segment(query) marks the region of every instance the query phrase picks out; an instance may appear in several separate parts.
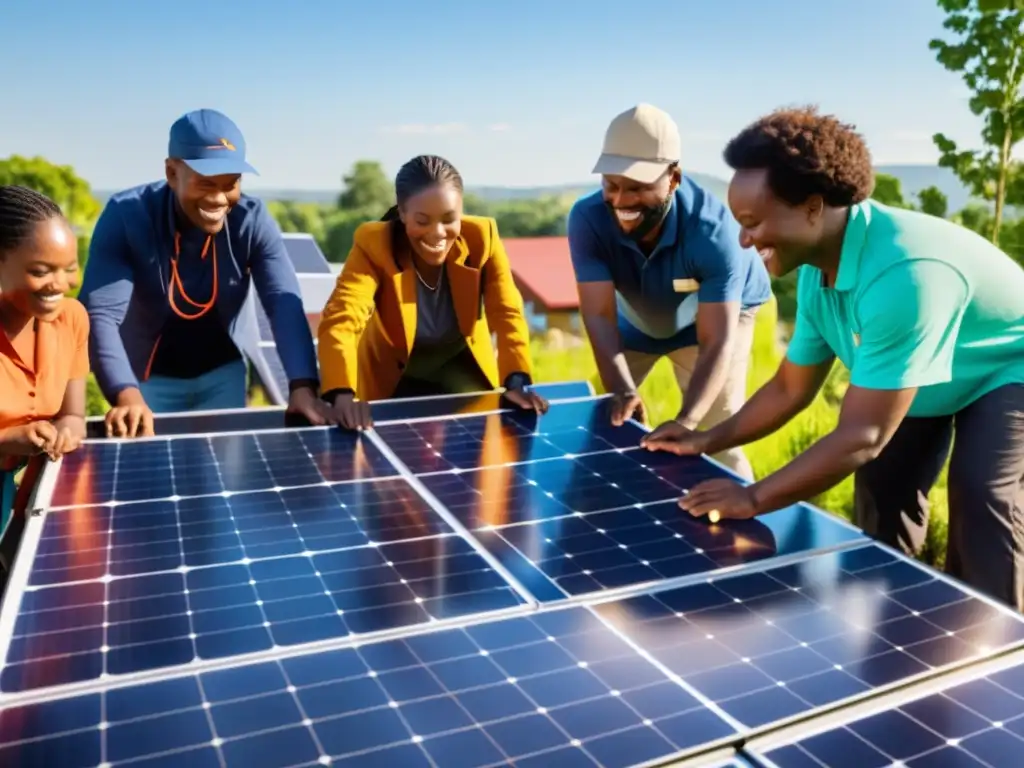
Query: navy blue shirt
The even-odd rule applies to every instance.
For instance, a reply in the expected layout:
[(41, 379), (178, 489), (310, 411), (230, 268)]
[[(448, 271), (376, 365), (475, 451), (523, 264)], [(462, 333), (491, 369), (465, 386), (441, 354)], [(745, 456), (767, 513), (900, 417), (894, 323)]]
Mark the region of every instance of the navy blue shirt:
[[(229, 212), (224, 228), (215, 236), (218, 285), (216, 304), (203, 321), (174, 322), (168, 296), (176, 223), (173, 194), (163, 180), (119, 192), (110, 199), (95, 226), (79, 298), (90, 315), (90, 362), (104, 396), (112, 403), (120, 391), (143, 382), (157, 361), (163, 374), (180, 356), (181, 347), (191, 345), (195, 358), (207, 361), (202, 367), (232, 357), (228, 343), (249, 359), (258, 359), (260, 338), (250, 291), (254, 288), (269, 318), (277, 347), (289, 380), (318, 380), (315, 350), (295, 271), (276, 223), (260, 200), (244, 195)], [(212, 250), (205, 260), (200, 257), (205, 235), (195, 229), (181, 232), (180, 276), (188, 296), (200, 303), (207, 302), (212, 292)], [(171, 357), (159, 355), (165, 334)], [(174, 292), (183, 309), (194, 313)]]
[(757, 251), (740, 247), (738, 225), (722, 201), (685, 176), (675, 192), (657, 244), (647, 257), (636, 243), (622, 231), (604, 201), (600, 190), (576, 201), (568, 217), (568, 239), (577, 282), (613, 282), (617, 295), (619, 328), (626, 349), (660, 355), (697, 344), (696, 317), (698, 303), (738, 302), (743, 309), (756, 308), (771, 298), (770, 277)]

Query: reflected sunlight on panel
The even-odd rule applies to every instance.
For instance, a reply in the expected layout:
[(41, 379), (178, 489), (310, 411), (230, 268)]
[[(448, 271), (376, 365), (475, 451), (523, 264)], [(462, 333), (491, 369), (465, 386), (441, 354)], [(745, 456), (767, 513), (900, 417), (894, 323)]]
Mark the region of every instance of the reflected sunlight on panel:
[(480, 455), (480, 466), (494, 467), (487, 471), (477, 472), (478, 483), (477, 488), (481, 496), (478, 524), (484, 526), (498, 526), (512, 521), (514, 510), (508, 510), (509, 489), (512, 484), (515, 473), (514, 468), (509, 465), (519, 460), (519, 441), (503, 429), (501, 417), (497, 414), (486, 417)]

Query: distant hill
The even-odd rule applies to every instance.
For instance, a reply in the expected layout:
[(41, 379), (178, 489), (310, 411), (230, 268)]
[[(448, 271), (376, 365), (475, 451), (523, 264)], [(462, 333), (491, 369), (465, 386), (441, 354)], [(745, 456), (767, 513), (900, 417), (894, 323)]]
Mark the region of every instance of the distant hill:
[[(916, 196), (922, 189), (935, 185), (949, 198), (949, 212), (955, 212), (966, 206), (971, 199), (969, 192), (949, 169), (926, 165), (884, 165), (876, 167), (876, 172), (892, 175), (900, 180), (904, 197), (916, 203)], [(576, 183), (551, 186), (523, 187), (491, 186), (469, 187), (467, 191), (489, 201), (524, 199), (531, 199), (544, 196), (578, 196), (597, 189), (597, 181), (583, 181)], [(251, 192), (267, 201), (274, 200), (285, 200), (326, 204), (334, 203), (340, 190), (276, 190), (256, 189)], [(686, 174), (721, 199), (725, 199), (728, 184), (726, 180), (707, 174), (695, 172)], [(93, 192), (102, 203), (113, 193), (108, 191)]]

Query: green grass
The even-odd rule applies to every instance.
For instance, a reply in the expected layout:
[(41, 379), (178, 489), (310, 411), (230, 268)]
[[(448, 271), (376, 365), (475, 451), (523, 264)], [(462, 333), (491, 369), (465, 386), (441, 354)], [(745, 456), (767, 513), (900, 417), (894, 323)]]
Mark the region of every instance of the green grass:
[[(819, 394), (807, 409), (779, 431), (747, 446), (746, 451), (757, 477), (762, 477), (778, 469), (834, 428), (838, 418), (838, 408), (848, 383), (848, 373), (837, 363)], [(586, 344), (566, 349), (552, 349), (537, 337), (531, 344), (537, 382), (589, 379), (600, 392), (599, 380), (590, 347)], [(774, 300), (758, 313), (747, 391), (752, 393), (773, 376), (783, 357), (783, 349), (778, 342), (776, 306)], [(681, 407), (681, 397), (668, 360), (663, 358), (656, 364), (640, 389), (652, 425), (672, 418)], [(926, 545), (919, 556), (926, 562), (941, 567), (944, 557), (947, 529), (946, 476), (944, 471), (931, 495), (932, 519)], [(849, 520), (853, 518), (853, 476), (810, 501), (822, 508)]]

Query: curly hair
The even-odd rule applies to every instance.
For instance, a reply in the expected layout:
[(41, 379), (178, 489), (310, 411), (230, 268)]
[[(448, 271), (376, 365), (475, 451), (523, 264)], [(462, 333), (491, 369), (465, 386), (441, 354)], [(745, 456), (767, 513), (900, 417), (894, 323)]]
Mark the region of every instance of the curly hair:
[(751, 124), (729, 141), (723, 153), (725, 162), (734, 170), (767, 169), (769, 185), (775, 195), (791, 205), (799, 205), (813, 195), (820, 195), (828, 206), (845, 207), (861, 202), (870, 196), (874, 185), (874, 175), (869, 151), (862, 137), (852, 125), (841, 122), (832, 115), (820, 115), (816, 107), (809, 107), (777, 110)]

